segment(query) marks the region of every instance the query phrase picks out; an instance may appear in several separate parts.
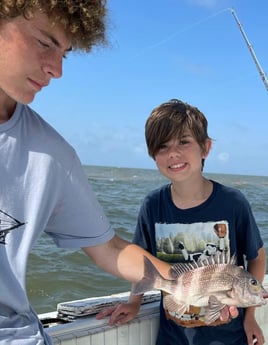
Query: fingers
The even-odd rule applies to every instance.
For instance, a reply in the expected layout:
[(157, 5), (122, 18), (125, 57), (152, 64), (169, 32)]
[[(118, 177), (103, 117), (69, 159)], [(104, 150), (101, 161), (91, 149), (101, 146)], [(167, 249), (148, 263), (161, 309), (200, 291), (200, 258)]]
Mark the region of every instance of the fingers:
[(109, 322), (109, 324), (110, 326), (115, 325), (122, 323), (126, 315), (123, 308), (122, 309), (122, 305), (119, 305), (113, 312), (111, 315)]
[(252, 336), (247, 336), (248, 340), (248, 344), (251, 345), (263, 345), (265, 343), (265, 339), (263, 335), (262, 331), (258, 332), (255, 332), (257, 333)]
[(122, 314), (112, 316), (110, 319), (109, 324), (110, 326), (115, 325), (117, 326), (120, 325), (124, 324), (128, 322), (134, 318), (129, 314), (120, 313)]
[(229, 319), (229, 315), (230, 317), (229, 313), (229, 309), (226, 305), (221, 311), (220, 320), (226, 322), (224, 321), (228, 321)]
[(230, 317), (233, 319), (237, 317), (239, 313), (237, 308), (234, 306), (230, 306), (229, 309)]
[(228, 321), (231, 317), (232, 319), (237, 317), (239, 313), (237, 308), (234, 306), (229, 306), (231, 307), (226, 306), (221, 310), (221, 314), (220, 319), (222, 321)]
[(131, 314), (127, 311), (126, 307), (127, 306), (123, 304), (120, 304), (110, 307), (104, 309), (96, 315), (96, 319), (99, 320), (103, 319), (108, 316), (110, 316), (109, 323), (110, 326), (117, 325), (125, 323), (129, 321), (133, 318)]
[(96, 315), (96, 319), (99, 320), (100, 320), (110, 315), (116, 310), (116, 306), (111, 306), (113, 307), (109, 307), (104, 309), (100, 312), (97, 314)]
[(263, 336), (257, 337), (254, 336), (253, 339), (252, 343), (249, 342), (248, 344), (257, 345), (263, 345), (265, 342), (265, 340)]

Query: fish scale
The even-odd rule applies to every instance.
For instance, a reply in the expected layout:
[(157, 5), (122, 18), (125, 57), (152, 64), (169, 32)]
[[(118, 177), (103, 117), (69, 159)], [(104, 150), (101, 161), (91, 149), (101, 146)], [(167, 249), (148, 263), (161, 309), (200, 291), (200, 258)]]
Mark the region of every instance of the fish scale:
[(224, 272), (225, 267), (219, 265), (214, 267), (203, 267), (194, 271), (187, 272), (178, 278), (178, 283), (183, 287), (184, 293), (188, 288), (192, 295), (196, 293), (201, 290), (209, 288), (211, 292), (215, 290), (216, 292), (220, 289), (229, 290), (230, 288), (230, 281), (228, 273)]

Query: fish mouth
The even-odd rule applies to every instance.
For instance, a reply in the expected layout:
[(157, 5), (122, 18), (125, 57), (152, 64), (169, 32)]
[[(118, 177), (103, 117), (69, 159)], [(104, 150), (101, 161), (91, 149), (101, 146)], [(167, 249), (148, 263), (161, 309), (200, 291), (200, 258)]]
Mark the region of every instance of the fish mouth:
[(261, 296), (261, 303), (258, 305), (255, 306), (259, 306), (264, 305), (268, 302), (267, 301), (266, 299), (268, 298), (268, 292), (264, 292)]

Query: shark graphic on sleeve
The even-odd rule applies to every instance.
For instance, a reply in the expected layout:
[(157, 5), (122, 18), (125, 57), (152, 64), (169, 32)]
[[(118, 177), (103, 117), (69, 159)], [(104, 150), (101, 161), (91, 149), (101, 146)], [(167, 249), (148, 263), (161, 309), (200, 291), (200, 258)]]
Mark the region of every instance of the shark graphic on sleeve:
[(9, 232), (25, 224), (24, 222), (21, 222), (15, 218), (5, 212), (1, 210), (0, 211), (0, 244), (6, 244), (6, 237)]

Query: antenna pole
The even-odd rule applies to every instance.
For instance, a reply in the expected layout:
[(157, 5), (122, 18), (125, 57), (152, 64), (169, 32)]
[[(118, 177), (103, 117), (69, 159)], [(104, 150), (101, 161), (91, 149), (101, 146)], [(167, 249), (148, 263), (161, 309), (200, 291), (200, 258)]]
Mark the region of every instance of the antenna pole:
[(233, 16), (240, 30), (250, 52), (256, 66), (263, 82), (267, 91), (268, 91), (268, 81), (264, 72), (257, 58), (252, 46), (249, 41), (235, 12), (234, 9), (230, 9)]

